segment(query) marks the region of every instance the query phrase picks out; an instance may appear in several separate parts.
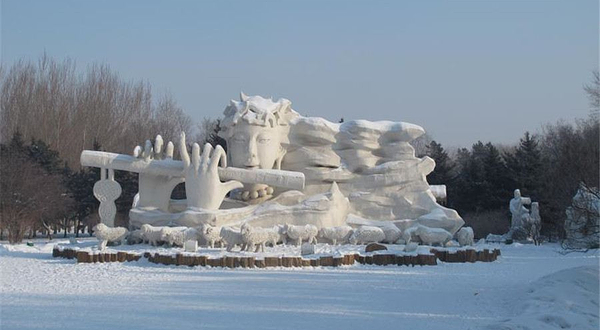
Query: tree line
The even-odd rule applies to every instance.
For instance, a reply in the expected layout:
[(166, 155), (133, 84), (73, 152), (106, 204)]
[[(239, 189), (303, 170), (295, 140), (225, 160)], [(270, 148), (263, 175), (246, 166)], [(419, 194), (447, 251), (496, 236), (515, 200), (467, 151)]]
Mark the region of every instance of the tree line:
[(543, 126), (540, 134), (532, 134), (525, 132), (516, 146), (501, 151), (499, 147), (490, 142), (485, 143), (478, 141), (470, 149), (461, 148), (451, 156), (437, 141), (431, 141), (423, 153), (436, 160), (436, 167), (427, 179), (430, 184), (445, 184), (447, 188), (447, 200), (448, 206), (457, 210), (478, 236), (483, 237), (489, 233), (501, 234), (508, 231), (510, 224), (509, 201), (513, 196), (514, 189), (520, 189), (522, 194), (540, 203), (540, 211), (542, 218), (542, 233), (552, 239), (564, 238), (565, 210), (570, 204), (581, 182), (588, 187), (599, 187), (600, 134), (599, 130), (600, 96), (600, 76), (595, 71), (592, 83), (584, 88), (590, 99), (591, 110), (588, 118), (578, 119), (574, 123), (560, 122)]
[[(135, 146), (160, 132), (165, 140), (175, 140), (181, 130), (190, 136), (195, 131), (196, 141), (225, 145), (218, 135), (220, 121), (206, 118), (195, 126), (192, 120), (169, 94), (154, 96), (150, 83), (142, 81), (126, 81), (106, 65), (94, 64), (79, 72), (74, 61), (68, 59), (60, 62), (44, 54), (37, 62), (20, 60), (9, 67), (0, 66), (0, 238), (16, 242), (39, 233), (50, 234), (59, 230), (81, 233), (98, 221), (96, 214), (98, 203), (93, 196), (93, 185), (100, 178), (98, 169), (79, 167), (79, 156), (83, 149), (102, 150), (130, 154)], [(593, 83), (584, 87), (591, 99), (592, 111), (590, 117), (573, 123), (564, 122), (546, 125), (539, 135), (525, 133), (518, 145), (510, 149), (502, 149), (490, 142), (478, 142), (469, 149), (462, 148), (450, 154), (437, 142), (426, 136), (414, 142), (419, 156), (428, 155), (436, 161), (436, 169), (427, 177), (430, 184), (447, 184), (449, 207), (456, 209), (481, 237), (490, 232), (501, 233), (507, 231), (509, 223), (508, 203), (515, 188), (520, 188), (523, 194), (540, 202), (545, 232), (548, 236), (561, 237), (564, 212), (581, 181), (593, 187), (598, 185), (598, 114), (600, 106), (600, 83), (596, 72)], [(124, 190), (117, 202), (117, 224), (126, 224), (128, 212), (137, 189), (137, 175), (127, 172), (115, 171), (116, 179)], [(176, 189), (173, 196), (183, 197), (182, 189)]]
[[(8, 67), (0, 65), (0, 196), (0, 240), (8, 237), (11, 242), (20, 241), (24, 237), (34, 236), (39, 232), (74, 231), (78, 233), (98, 221), (95, 215), (98, 204), (93, 195), (93, 186), (99, 177), (98, 169), (80, 168), (79, 157), (83, 149), (102, 150), (130, 154), (135, 146), (159, 133), (168, 141), (175, 141), (181, 132), (197, 132), (200, 141), (216, 139), (213, 133), (219, 122), (207, 118), (195, 128), (192, 120), (168, 92), (157, 96), (153, 94), (151, 85), (144, 81), (126, 81), (107, 65), (94, 63), (83, 70), (78, 70), (73, 60), (58, 61), (44, 54), (36, 62), (20, 60)], [(137, 190), (137, 175), (117, 170), (116, 179), (124, 190), (117, 202), (118, 213), (117, 221), (126, 222), (127, 213)]]

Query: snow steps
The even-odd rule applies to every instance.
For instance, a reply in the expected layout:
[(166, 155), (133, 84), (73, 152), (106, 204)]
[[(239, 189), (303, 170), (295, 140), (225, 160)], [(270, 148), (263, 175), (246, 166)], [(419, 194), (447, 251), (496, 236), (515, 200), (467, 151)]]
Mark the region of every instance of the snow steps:
[(207, 256), (187, 254), (165, 255), (147, 252), (142, 255), (120, 251), (116, 253), (112, 252), (96, 253), (65, 248), (61, 249), (55, 248), (52, 256), (69, 259), (76, 259), (78, 263), (115, 262), (137, 261), (143, 258), (153, 263), (166, 265), (203, 266), (235, 268), (297, 267), (313, 267), (324, 266), (335, 267), (354, 264), (383, 265), (413, 266), (436, 265), (438, 260), (444, 262), (494, 262), (500, 254), (500, 250), (496, 249), (490, 250), (486, 249), (479, 251), (472, 249), (450, 251), (431, 249), (431, 254), (408, 255), (386, 254), (381, 253), (369, 255), (351, 254), (340, 256), (324, 256), (308, 259), (293, 256), (267, 257), (260, 259), (250, 256), (226, 256), (219, 258), (211, 258)]

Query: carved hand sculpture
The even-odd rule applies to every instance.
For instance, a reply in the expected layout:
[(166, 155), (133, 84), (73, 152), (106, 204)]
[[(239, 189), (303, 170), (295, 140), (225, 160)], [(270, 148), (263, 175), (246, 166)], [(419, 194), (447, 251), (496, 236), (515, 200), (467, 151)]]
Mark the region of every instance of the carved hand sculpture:
[(208, 143), (206, 143), (200, 156), (200, 147), (197, 143), (193, 143), (191, 160), (186, 147), (185, 133), (181, 133), (179, 148), (184, 167), (185, 183), (188, 207), (200, 208), (208, 210), (217, 210), (228, 192), (234, 189), (243, 188), (243, 183), (233, 180), (223, 183), (219, 180), (218, 169), (219, 163), (223, 167), (227, 166), (226, 154), (223, 148), (218, 145), (215, 149)]
[[(151, 205), (156, 206), (163, 211), (168, 212), (171, 194), (175, 186), (184, 180), (179, 177), (175, 177), (145, 173), (141, 173), (139, 177), (139, 198), (138, 207), (142, 207)], [(173, 159), (174, 146), (172, 142), (168, 143), (166, 149), (163, 150), (163, 140), (161, 136), (157, 135), (153, 146), (150, 140), (146, 140), (144, 148), (140, 146), (134, 147), (133, 156), (148, 162), (155, 160), (163, 160), (167, 161)]]

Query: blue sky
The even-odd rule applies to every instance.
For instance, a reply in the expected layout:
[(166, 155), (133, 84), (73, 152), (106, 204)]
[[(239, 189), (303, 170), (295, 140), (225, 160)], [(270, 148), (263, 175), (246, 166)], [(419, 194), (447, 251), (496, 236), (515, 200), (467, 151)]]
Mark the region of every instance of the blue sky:
[(447, 146), (469, 146), (478, 140), (506, 143), (516, 142), (526, 130), (537, 132), (543, 123), (587, 117), (590, 107), (581, 86), (591, 80), (591, 71), (598, 68), (599, 20), (598, 1), (211, 1), (33, 1), (1, 0), (1, 62), (9, 65), (19, 58), (36, 59), (45, 51), (57, 59), (71, 57), (81, 69), (93, 62), (106, 62), (126, 79), (149, 80), (157, 94), (168, 90), (195, 120), (220, 116), (229, 99), (237, 97), (240, 92), (291, 99), (294, 109), (306, 115), (324, 117), (332, 121), (358, 119), (406, 121), (421, 125), (437, 140)]

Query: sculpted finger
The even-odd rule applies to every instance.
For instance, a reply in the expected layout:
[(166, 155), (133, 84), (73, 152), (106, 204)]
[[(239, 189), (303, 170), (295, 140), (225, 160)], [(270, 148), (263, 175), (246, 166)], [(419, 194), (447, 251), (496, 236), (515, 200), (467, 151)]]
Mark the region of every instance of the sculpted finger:
[(171, 159), (173, 158), (174, 148), (173, 142), (169, 141), (166, 148), (166, 158)]
[(207, 166), (209, 161), (210, 156), (213, 149), (212, 145), (210, 143), (206, 143), (204, 146), (202, 154), (201, 164), (205, 166)]
[(196, 143), (194, 143), (192, 149), (192, 164), (196, 172), (198, 171), (200, 164), (200, 146)]
[(137, 158), (141, 157), (142, 153), (142, 149), (141, 146), (136, 146), (133, 151), (133, 157)]
[(180, 135), (180, 138), (179, 149), (184, 166), (184, 168), (187, 168), (190, 164), (190, 158), (187, 150), (185, 134), (183, 131)]
[(226, 192), (228, 192), (232, 190), (242, 188), (243, 186), (244, 185), (240, 182), (235, 180), (230, 180), (230, 181), (223, 183), (222, 184), (222, 185)]
[(218, 145), (217, 145), (214, 150), (210, 159), (209, 164), (209, 169), (212, 170), (216, 170), (219, 164), (220, 163), (222, 167), (226, 167), (227, 163), (226, 154), (222, 146)]
[(161, 136), (162, 135), (157, 135), (155, 140), (154, 147), (154, 151), (155, 155), (159, 155), (162, 151), (163, 144), (164, 142)]
[(150, 160), (153, 151), (152, 144), (150, 141), (151, 140), (146, 140), (144, 149), (143, 154), (143, 158), (146, 160)]

